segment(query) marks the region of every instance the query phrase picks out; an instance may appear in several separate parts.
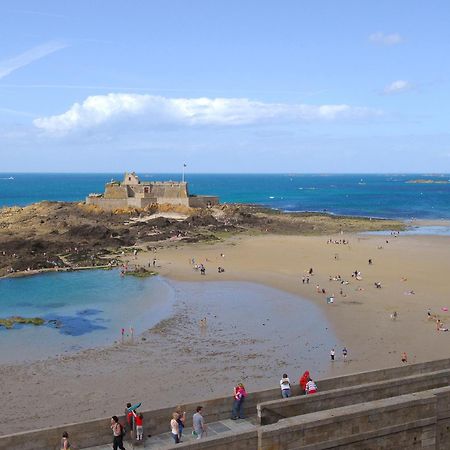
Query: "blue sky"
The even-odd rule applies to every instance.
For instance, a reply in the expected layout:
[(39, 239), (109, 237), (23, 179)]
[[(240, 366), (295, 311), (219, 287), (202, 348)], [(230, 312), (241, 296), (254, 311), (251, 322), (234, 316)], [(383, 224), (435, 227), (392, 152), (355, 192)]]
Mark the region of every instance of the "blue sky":
[(196, 0), (126, 1), (1, 1), (0, 12), (0, 171), (135, 171), (175, 172), (186, 162), (191, 172), (450, 172), (450, 26), (450, 3), (446, 1), (270, 1)]

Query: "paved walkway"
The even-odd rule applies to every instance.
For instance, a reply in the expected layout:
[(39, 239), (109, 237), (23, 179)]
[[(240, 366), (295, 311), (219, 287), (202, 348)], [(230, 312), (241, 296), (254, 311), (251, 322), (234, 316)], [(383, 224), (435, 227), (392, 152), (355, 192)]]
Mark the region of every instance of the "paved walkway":
[[(215, 436), (220, 436), (221, 433), (232, 431), (238, 432), (251, 431), (256, 427), (255, 422), (255, 418), (244, 419), (234, 420), (228, 419), (208, 424), (208, 437)], [(143, 446), (136, 447), (136, 449), (157, 450), (169, 449), (175, 446), (174, 441), (170, 432), (153, 436), (150, 438), (146, 438)], [(192, 435), (192, 427), (186, 427), (183, 432), (182, 442), (194, 442), (197, 438)], [(112, 444), (108, 444), (95, 447), (86, 448), (82, 450), (112, 450)], [(128, 450), (130, 450), (134, 447), (125, 440), (124, 447)], [(145, 431), (145, 423), (144, 425), (144, 433)]]

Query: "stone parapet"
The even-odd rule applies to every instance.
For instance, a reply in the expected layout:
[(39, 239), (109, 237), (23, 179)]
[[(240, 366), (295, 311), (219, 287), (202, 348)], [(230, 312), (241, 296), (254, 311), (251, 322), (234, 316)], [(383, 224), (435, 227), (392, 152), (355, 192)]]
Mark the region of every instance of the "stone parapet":
[[(258, 404), (291, 404), (293, 414), (304, 414), (280, 420), (277, 424), (258, 427), (259, 449), (269, 450), (305, 448), (311, 450), (330, 448), (363, 449), (401, 449), (416, 448), (431, 449), (450, 448), (450, 387), (437, 387), (449, 383), (450, 359), (442, 360), (319, 380), (318, 384), (321, 392), (308, 398), (300, 397), (280, 401), (280, 388), (250, 393), (246, 401), (245, 413), (249, 415), (255, 414)], [(57, 450), (63, 431), (67, 431), (81, 448), (111, 443), (110, 417), (90, 421), (37, 430), (0, 437), (0, 450)], [(194, 444), (179, 444), (176, 448), (191, 446), (208, 449), (246, 449), (255, 448), (256, 439), (254, 434), (247, 432), (224, 434), (216, 438), (211, 437)], [(233, 400), (231, 396), (201, 401), (185, 405), (186, 413), (191, 417), (197, 405), (203, 405), (206, 422), (216, 422), (230, 417)], [(143, 412), (146, 431), (154, 435), (167, 432), (169, 420), (175, 406)], [(340, 394), (347, 394), (354, 404), (342, 406), (346, 395)], [(299, 386), (293, 386), (293, 395), (299, 395)], [(422, 392), (399, 395), (416, 389)], [(315, 408), (322, 410), (311, 412)], [(395, 445), (390, 446), (390, 439)]]

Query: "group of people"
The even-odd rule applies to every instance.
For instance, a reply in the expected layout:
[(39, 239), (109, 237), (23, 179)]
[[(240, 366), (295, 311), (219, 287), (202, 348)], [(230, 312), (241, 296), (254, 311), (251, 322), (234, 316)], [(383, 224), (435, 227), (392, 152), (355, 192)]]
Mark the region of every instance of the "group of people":
[[(185, 427), (186, 417), (186, 412), (182, 410), (181, 406), (178, 406), (172, 415), (172, 418), (170, 422), (170, 428), (173, 439), (176, 444), (182, 442), (182, 437), (183, 431)], [(196, 411), (193, 416), (193, 429), (192, 434), (198, 439), (200, 439), (207, 434), (207, 430), (205, 422), (203, 416), (203, 406), (197, 406)]]
[[(137, 408), (133, 410), (131, 403), (127, 403), (125, 411), (126, 422), (126, 426), (128, 426), (131, 439), (135, 438), (138, 442), (143, 440), (143, 417), (142, 413), (137, 412)], [(123, 440), (126, 435), (127, 431), (126, 427), (121, 423), (115, 414), (111, 419), (111, 428), (113, 435), (113, 450), (125, 450), (123, 443)]]
[[(308, 395), (313, 394), (317, 392), (317, 386), (310, 376), (310, 372), (306, 370), (299, 379), (299, 383), (302, 395)], [(282, 377), (280, 381), (280, 385), (282, 398), (288, 398), (292, 396), (291, 384), (290, 380), (286, 372)]]

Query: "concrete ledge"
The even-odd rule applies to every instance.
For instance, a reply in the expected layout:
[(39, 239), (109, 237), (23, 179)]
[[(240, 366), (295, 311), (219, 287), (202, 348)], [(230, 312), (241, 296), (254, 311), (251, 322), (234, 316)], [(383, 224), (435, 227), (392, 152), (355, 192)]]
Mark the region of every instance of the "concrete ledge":
[(341, 446), (348, 446), (352, 444), (362, 449), (368, 447), (368, 441), (383, 438), (390, 440), (389, 436), (407, 431), (418, 430), (428, 426), (432, 426), (436, 423), (432, 418), (428, 418), (394, 426), (387, 427), (374, 431), (362, 433), (348, 437), (339, 438), (324, 443), (308, 445), (300, 447), (303, 450), (317, 450), (337, 448)]
[(220, 436), (213, 436), (201, 439), (192, 443), (187, 443), (175, 444), (169, 449), (189, 449), (193, 448), (198, 449), (214, 449), (253, 450), (257, 449), (258, 443), (258, 434), (256, 429), (253, 431), (243, 432), (239, 433), (230, 431), (222, 433)]
[[(436, 412), (437, 398), (430, 391), (416, 394), (409, 394), (402, 396), (322, 411), (281, 420), (276, 424), (261, 427), (258, 431), (259, 436), (258, 447), (261, 450), (275, 449), (279, 450), (286, 449), (306, 448), (312, 450), (337, 447), (342, 444), (346, 446), (370, 439), (392, 439), (392, 433), (401, 433), (397, 437), (400, 441), (413, 441), (418, 439), (417, 433), (421, 433), (424, 428), (429, 427), (434, 431), (436, 420)], [(394, 445), (373, 447), (368, 444), (364, 446), (355, 446), (355, 448), (402, 448)], [(434, 434), (427, 434), (426, 439), (434, 438)]]
[[(284, 418), (306, 414), (320, 410), (324, 410), (386, 398), (448, 386), (450, 382), (450, 369), (418, 374), (386, 381), (375, 382), (317, 393), (309, 396), (302, 396), (265, 402), (257, 405), (258, 418), (260, 425), (266, 425), (274, 423)], [(320, 388), (322, 383), (318, 383)]]

